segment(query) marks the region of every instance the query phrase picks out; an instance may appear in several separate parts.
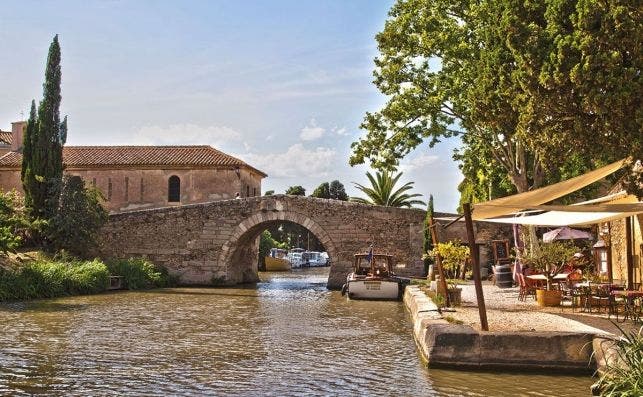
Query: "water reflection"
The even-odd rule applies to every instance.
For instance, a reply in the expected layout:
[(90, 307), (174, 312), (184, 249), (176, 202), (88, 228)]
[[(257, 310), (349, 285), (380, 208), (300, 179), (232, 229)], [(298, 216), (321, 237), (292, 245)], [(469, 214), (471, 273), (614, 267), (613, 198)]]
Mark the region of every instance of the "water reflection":
[(325, 290), (328, 269), (309, 269), (290, 273), (262, 273), (262, 283), (251, 287), (224, 289), (172, 289), (148, 292), (130, 292), (0, 305), (0, 395), (164, 395), (264, 395), (269, 396), (354, 395), (385, 396), (436, 395), (587, 395), (591, 379), (574, 377), (543, 377), (465, 373), (454, 371), (427, 370), (416, 354), (408, 316), (401, 303), (348, 301), (337, 292)]

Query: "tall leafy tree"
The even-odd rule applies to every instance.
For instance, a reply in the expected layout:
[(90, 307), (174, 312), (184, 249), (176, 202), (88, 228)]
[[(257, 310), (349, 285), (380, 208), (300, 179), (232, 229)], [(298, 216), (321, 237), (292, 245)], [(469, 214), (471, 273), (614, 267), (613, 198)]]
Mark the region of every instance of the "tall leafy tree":
[[(633, 2), (614, 0), (555, 0), (548, 2), (524, 2), (509, 0), (482, 2), (467, 0), (398, 0), (390, 12), (384, 30), (376, 36), (381, 55), (376, 59), (375, 84), (390, 99), (379, 112), (367, 113), (361, 127), (369, 132), (367, 136), (352, 145), (351, 165), (370, 161), (372, 166), (381, 169), (393, 169), (401, 158), (425, 140), (431, 146), (445, 138), (460, 136), (465, 149), (458, 154), (474, 159), (484, 152), (489, 164), (481, 170), (490, 177), (499, 168), (519, 193), (556, 179), (560, 166), (578, 173), (586, 171), (577, 165), (589, 163), (590, 168), (622, 157), (627, 153), (640, 155), (641, 108), (640, 69), (640, 13)], [(601, 96), (609, 96), (612, 88), (619, 91), (608, 103), (616, 108), (615, 113), (596, 121), (607, 112), (600, 104)], [(622, 123), (615, 135), (606, 132), (610, 123)], [(568, 165), (568, 160), (574, 156), (587, 160)], [(621, 142), (633, 142), (628, 149)], [(594, 39), (601, 43), (592, 48)]]
[(429, 197), (423, 231), (423, 249), (424, 275), (428, 274), (429, 267), (433, 262), (432, 258), (427, 253), (433, 249), (433, 242), (430, 227), (430, 223), (433, 218), (434, 214), (434, 209), (433, 198), (432, 193)]
[(367, 172), (366, 174), (370, 182), (371, 186), (367, 187), (358, 183), (354, 183), (357, 189), (363, 192), (369, 198), (351, 197), (351, 201), (368, 204), (395, 207), (411, 207), (417, 204), (422, 206), (425, 202), (413, 198), (422, 196), (419, 194), (410, 194), (406, 192), (413, 188), (413, 182), (408, 182), (399, 188), (395, 187), (403, 173), (399, 173), (395, 175), (388, 171), (378, 171), (375, 176)]
[(337, 180), (333, 180), (330, 184), (329, 188), (330, 198), (337, 200), (346, 201), (347, 201), (349, 197), (348, 196), (345, 190), (345, 188), (343, 184)]
[(286, 190), (285, 194), (290, 195), (306, 196), (305, 195), (305, 188), (299, 185), (295, 185), (297, 186), (291, 186)]
[(325, 182), (321, 184), (316, 188), (315, 189), (311, 195), (311, 197), (329, 199), (331, 198), (330, 193), (330, 187), (328, 182)]
[(21, 179), (25, 196), (25, 204), (27, 208), (32, 208), (33, 199), (32, 198), (32, 193), (37, 193), (35, 176), (32, 169), (33, 155), (33, 139), (37, 132), (37, 112), (35, 102), (35, 100), (32, 100), (31, 105), (30, 114), (23, 138), (23, 147), (22, 149), (23, 157), (21, 173)]
[(33, 117), (33, 105), (28, 125), (27, 138), (29, 145), (27, 153), (23, 153), (23, 161), (27, 161), (23, 174), (23, 183), (29, 199), (30, 211), (34, 217), (49, 219), (55, 215), (57, 207), (57, 195), (52, 191), (52, 187), (59, 185), (63, 174), (62, 149), (67, 133), (67, 117), (61, 123), (59, 111), (61, 100), (61, 54), (57, 34), (50, 45), (45, 73), (45, 81), (43, 85), (43, 98), (38, 106), (37, 119)]

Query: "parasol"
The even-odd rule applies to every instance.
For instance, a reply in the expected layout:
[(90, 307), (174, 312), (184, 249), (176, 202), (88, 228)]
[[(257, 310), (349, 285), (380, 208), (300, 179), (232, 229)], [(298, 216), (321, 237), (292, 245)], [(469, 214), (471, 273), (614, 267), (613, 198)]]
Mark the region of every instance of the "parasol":
[(556, 240), (562, 240), (585, 239), (591, 239), (594, 237), (589, 233), (581, 230), (573, 229), (566, 226), (555, 229), (543, 234), (543, 242), (547, 243), (552, 242)]

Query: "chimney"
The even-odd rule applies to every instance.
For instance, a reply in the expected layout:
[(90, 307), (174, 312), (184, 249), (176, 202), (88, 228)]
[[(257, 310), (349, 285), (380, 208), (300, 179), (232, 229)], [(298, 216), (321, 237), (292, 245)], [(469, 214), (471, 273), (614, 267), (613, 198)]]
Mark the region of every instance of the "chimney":
[(23, 144), (24, 130), (26, 127), (27, 121), (12, 122), (12, 134), (11, 151), (21, 151)]

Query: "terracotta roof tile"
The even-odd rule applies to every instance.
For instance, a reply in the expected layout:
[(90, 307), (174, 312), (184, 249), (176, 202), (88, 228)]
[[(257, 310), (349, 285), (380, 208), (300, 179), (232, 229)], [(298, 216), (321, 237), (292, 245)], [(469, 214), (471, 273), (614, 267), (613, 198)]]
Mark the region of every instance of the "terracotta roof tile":
[(12, 132), (8, 131), (4, 131), (0, 130), (0, 144), (4, 144), (9, 145), (12, 143)]
[[(63, 151), (63, 163), (68, 167), (94, 168), (125, 167), (143, 166), (148, 167), (162, 166), (179, 167), (204, 167), (213, 166), (248, 167), (266, 177), (266, 174), (238, 159), (206, 145), (198, 146), (64, 146)], [(20, 167), (22, 160), (22, 154), (17, 152), (10, 152), (0, 158), (0, 167)]]

